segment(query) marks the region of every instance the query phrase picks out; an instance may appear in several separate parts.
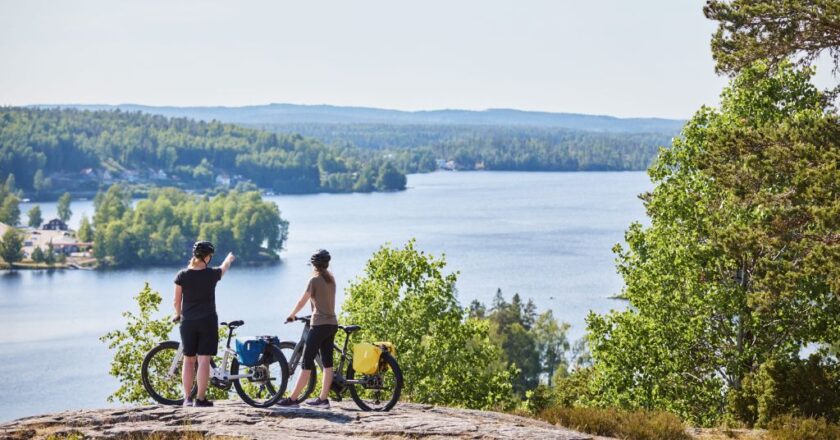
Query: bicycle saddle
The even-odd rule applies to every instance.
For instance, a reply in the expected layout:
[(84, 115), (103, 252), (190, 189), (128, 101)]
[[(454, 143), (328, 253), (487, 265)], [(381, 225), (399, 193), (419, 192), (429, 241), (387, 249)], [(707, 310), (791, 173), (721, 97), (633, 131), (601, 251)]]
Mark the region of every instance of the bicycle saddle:
[(338, 326), (348, 334), (352, 333), (361, 329), (361, 326), (357, 325), (352, 325), (348, 326)]
[(237, 321), (225, 322), (224, 322), (219, 323), (223, 326), (227, 326), (232, 329), (240, 326), (244, 325), (244, 321), (242, 320), (235, 320)]

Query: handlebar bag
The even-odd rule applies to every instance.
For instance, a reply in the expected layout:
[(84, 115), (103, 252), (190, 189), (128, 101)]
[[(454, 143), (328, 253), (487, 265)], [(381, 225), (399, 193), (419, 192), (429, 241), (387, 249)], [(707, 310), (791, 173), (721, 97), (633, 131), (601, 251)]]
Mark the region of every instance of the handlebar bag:
[(266, 347), (267, 341), (261, 338), (252, 338), (242, 339), (236, 338), (236, 352), (239, 363), (245, 366), (255, 366), (259, 362), (260, 358)]

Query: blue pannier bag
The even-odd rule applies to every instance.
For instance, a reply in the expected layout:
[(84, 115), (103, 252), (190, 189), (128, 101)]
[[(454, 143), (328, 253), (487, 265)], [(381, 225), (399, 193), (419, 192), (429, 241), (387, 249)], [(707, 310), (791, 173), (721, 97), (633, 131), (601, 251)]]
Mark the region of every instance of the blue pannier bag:
[(242, 340), (236, 338), (236, 351), (238, 360), (241, 365), (248, 366), (255, 366), (259, 362), (260, 358), (264, 351), (267, 343), (268, 342), (261, 338), (249, 338)]

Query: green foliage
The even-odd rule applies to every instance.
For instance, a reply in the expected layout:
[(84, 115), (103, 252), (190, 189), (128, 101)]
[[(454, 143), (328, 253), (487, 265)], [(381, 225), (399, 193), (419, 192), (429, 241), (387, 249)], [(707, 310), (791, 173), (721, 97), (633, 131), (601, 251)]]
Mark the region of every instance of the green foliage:
[(806, 344), (834, 344), (839, 336), (840, 241), (837, 234), (840, 225), (840, 123), (836, 115), (827, 109), (825, 97), (809, 82), (811, 71), (781, 64), (774, 75), (761, 63), (742, 71), (723, 94), (720, 110), (701, 108), (669, 150), (663, 150), (649, 173), (657, 187), (643, 198), (652, 224), (647, 228), (635, 223), (626, 233), (627, 250), (617, 246), (618, 268), (626, 283), (623, 294), (631, 305), (624, 311), (588, 317), (589, 340), (595, 367), (593, 381), (599, 405), (670, 410), (698, 425), (716, 424), (725, 413), (727, 392), (742, 389), (744, 378), (773, 357), (794, 358)]
[(560, 367), (565, 370), (565, 354), (570, 348), (565, 334), (570, 326), (566, 323), (558, 323), (550, 310), (538, 315), (533, 300), (523, 302), (519, 294), (514, 294), (510, 303), (506, 302), (499, 288), (488, 313), (487, 307), (476, 300), (470, 304), (470, 316), (479, 319), (487, 319), (490, 324), (491, 339), (497, 342), (502, 350), (505, 362), (517, 368), (519, 372), (513, 383), (514, 390), (518, 396), (525, 397), (527, 391), (535, 389), (544, 375), (550, 386), (556, 369)]
[(44, 260), (43, 261), (47, 264), (51, 266), (55, 264), (57, 259), (53, 244), (51, 241), (48, 245), (48, 247), (47, 251), (44, 256)]
[(556, 374), (553, 388), (552, 389), (551, 401), (561, 407), (571, 407), (586, 406), (598, 400), (592, 389), (592, 384), (593, 368), (588, 367), (574, 369), (570, 372), (566, 373), (566, 370), (558, 370), (558, 373), (562, 372), (566, 374)]
[(31, 208), (27, 213), (28, 219), (28, 226), (34, 228), (38, 228), (42, 225), (43, 221), (42, 213), (40, 207), (37, 205)]
[(33, 262), (38, 263), (42, 263), (46, 261), (46, 256), (42, 249), (39, 247), (35, 247), (32, 252), (31, 256), (30, 256)]
[(141, 377), (141, 364), (146, 353), (159, 343), (168, 339), (174, 325), (169, 318), (154, 319), (153, 314), (158, 311), (162, 299), (159, 293), (151, 289), (147, 282), (144, 287), (135, 298), (139, 309), (137, 314), (127, 311), (122, 314), (127, 320), (125, 330), (114, 330), (102, 336), (99, 340), (108, 344), (108, 348), (115, 351), (109, 373), (120, 381), (120, 387), (108, 397), (109, 402), (138, 403), (151, 401), (143, 387)]
[(417, 250), (413, 239), (400, 250), (386, 246), (379, 249), (366, 264), (364, 276), (350, 284), (342, 309), (342, 322), (362, 325), (363, 331), (354, 335), (354, 341), (391, 341), (397, 346), (398, 360), (406, 380), (402, 396), (410, 401), (477, 408), (497, 408), (511, 405), (511, 380), (513, 372), (502, 360), (502, 355), (496, 344), (491, 340), (486, 321), (468, 317), (466, 311), (459, 305), (455, 291), (456, 273), (444, 274), (445, 259), (432, 256)]
[(117, 266), (132, 265), (173, 264), (186, 261), (191, 244), (197, 240), (208, 240), (214, 242), (218, 255), (233, 252), (244, 261), (276, 261), (287, 236), (288, 223), (281, 216), (275, 203), (263, 201), (258, 193), (223, 192), (211, 198), (195, 196), (173, 188), (152, 189), (147, 199), (141, 200), (132, 208), (129, 194), (122, 187), (114, 185), (107, 192), (98, 194), (95, 200), (94, 232), (94, 254), (101, 263)]
[(0, 258), (7, 263), (11, 265), (21, 260), (23, 256), (22, 248), (23, 246), (23, 236), (17, 229), (10, 227), (5, 232), (0, 240)]
[(706, 17), (719, 22), (719, 27), (712, 39), (712, 50), (719, 72), (736, 73), (758, 60), (767, 60), (775, 67), (791, 57), (799, 56), (801, 64), (810, 64), (825, 50), (833, 60), (836, 69), (840, 68), (840, 8), (836, 0), (711, 0), (703, 7)]
[(20, 217), (19, 199), (14, 184), (14, 178), (10, 173), (10, 177), (0, 188), (0, 223), (5, 223), (11, 226), (15, 226), (19, 223)]
[(90, 242), (93, 240), (94, 236), (93, 228), (87, 216), (83, 214), (81, 219), (79, 228), (77, 232), (77, 237), (79, 241), (84, 242)]
[(840, 426), (828, 422), (824, 419), (802, 418), (788, 416), (784, 416), (773, 420), (770, 424), (768, 432), (770, 439), (775, 440), (840, 440)]
[(70, 209), (71, 203), (71, 196), (69, 192), (65, 192), (59, 199), (57, 205), (57, 212), (58, 216), (62, 221), (67, 222), (71, 218), (72, 214), (72, 210)]
[[(260, 187), (286, 193), (300, 193), (326, 191), (340, 192), (399, 189), (403, 173), (387, 167), (379, 184), (374, 185), (385, 160), (377, 157), (359, 155), (352, 149), (329, 147), (300, 135), (276, 134), (219, 122), (201, 122), (183, 118), (169, 118), (140, 113), (116, 111), (90, 111), (0, 107), (0, 178), (14, 172), (19, 173), (20, 187), (41, 196), (55, 186), (77, 190), (96, 190), (106, 170), (118, 181), (132, 181), (143, 177), (153, 185), (161, 179), (168, 185), (178, 185), (186, 188), (207, 189), (216, 186), (216, 176), (227, 176), (248, 179)], [(80, 177), (79, 172), (88, 168), (93, 169), (97, 178)]]
[(660, 146), (667, 146), (677, 131), (658, 127), (648, 129), (640, 127), (638, 132), (627, 133), (586, 131), (570, 129), (528, 126), (493, 125), (483, 126), (449, 124), (443, 125), (425, 124), (421, 125), (401, 124), (335, 124), (314, 123), (275, 125), (267, 128), (280, 132), (295, 131), (329, 143), (342, 144), (349, 143), (360, 148), (359, 154), (372, 158), (387, 154), (399, 170), (412, 173), (433, 171), (437, 169), (437, 160), (452, 161), (457, 168), (470, 170), (480, 168), (491, 170), (546, 171), (625, 170), (644, 170), (650, 165)]
[(375, 186), (379, 189), (386, 190), (401, 190), (405, 189), (406, 183), (406, 176), (395, 168), (395, 167), (390, 161), (382, 164), (379, 170)]
[(736, 415), (738, 419), (760, 427), (766, 427), (770, 421), (784, 415), (813, 418), (824, 418), (830, 422), (837, 422), (840, 418), (840, 366), (835, 362), (815, 354), (808, 359), (790, 358), (769, 360), (761, 365), (758, 370), (744, 378), (741, 390), (734, 390), (730, 395), (730, 412)]
[(686, 433), (684, 426), (678, 417), (671, 413), (660, 411), (627, 411), (614, 408), (572, 408), (555, 406), (538, 413), (537, 417), (550, 423), (557, 424), (576, 430), (601, 436), (608, 436), (631, 440), (690, 440), (691, 436)]

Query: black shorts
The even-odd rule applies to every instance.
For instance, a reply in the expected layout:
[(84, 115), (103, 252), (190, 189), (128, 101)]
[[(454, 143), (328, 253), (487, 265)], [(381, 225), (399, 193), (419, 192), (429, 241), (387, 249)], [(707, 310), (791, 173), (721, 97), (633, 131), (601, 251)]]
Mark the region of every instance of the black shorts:
[(314, 358), (319, 351), (321, 355), (321, 360), (324, 368), (329, 368), (333, 367), (333, 349), (334, 339), (339, 326), (336, 325), (320, 325), (311, 327), (306, 340), (303, 356), (303, 361), (302, 370), (311, 370), (315, 368)]
[(182, 321), (180, 327), (181, 343), (183, 347), (184, 356), (208, 355), (212, 356), (217, 354), (219, 340), (218, 335), (218, 320), (216, 316), (212, 316), (195, 320)]

